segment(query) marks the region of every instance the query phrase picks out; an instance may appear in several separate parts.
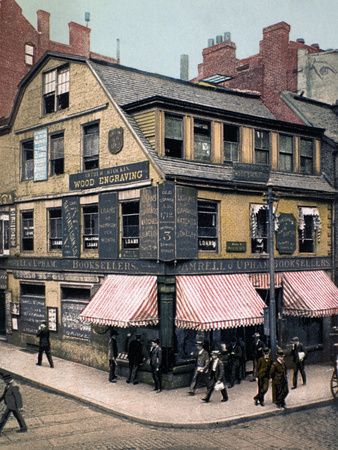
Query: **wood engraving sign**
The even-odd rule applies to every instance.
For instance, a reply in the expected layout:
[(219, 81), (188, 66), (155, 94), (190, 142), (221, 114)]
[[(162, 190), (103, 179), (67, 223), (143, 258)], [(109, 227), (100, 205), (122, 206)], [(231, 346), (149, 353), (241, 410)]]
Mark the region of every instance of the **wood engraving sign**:
[(122, 150), (123, 146), (124, 140), (123, 128), (121, 126), (120, 128), (116, 128), (109, 130), (108, 135), (108, 146), (110, 153), (114, 155), (118, 153)]
[(113, 193), (105, 193), (99, 195), (99, 257), (103, 259), (114, 259), (118, 258), (118, 204), (117, 195), (114, 191)]
[(86, 340), (90, 339), (91, 325), (87, 323), (80, 320), (79, 315), (84, 309), (88, 302), (80, 301), (72, 299), (73, 300), (68, 300), (64, 299), (61, 304), (62, 314), (62, 325), (63, 335), (76, 338), (86, 339)]
[(158, 191), (157, 187), (150, 187), (142, 190), (140, 197), (140, 259), (151, 259), (158, 260), (158, 235), (159, 221), (158, 214)]
[(281, 213), (278, 218), (278, 227), (276, 243), (277, 248), (280, 254), (293, 254), (296, 250), (297, 237), (296, 232), (297, 230), (295, 217), (291, 214)]
[(46, 320), (45, 297), (39, 296), (25, 295), (20, 298), (21, 307), (20, 328), (22, 332), (32, 334), (36, 334), (38, 328), (42, 321)]
[(176, 186), (176, 259), (193, 259), (197, 257), (198, 251), (198, 228), (197, 197), (197, 191), (194, 189), (180, 186)]
[(63, 235), (63, 245), (62, 247), (63, 257), (69, 258), (70, 257), (80, 257), (80, 206), (78, 197), (69, 197), (63, 199), (62, 204)]

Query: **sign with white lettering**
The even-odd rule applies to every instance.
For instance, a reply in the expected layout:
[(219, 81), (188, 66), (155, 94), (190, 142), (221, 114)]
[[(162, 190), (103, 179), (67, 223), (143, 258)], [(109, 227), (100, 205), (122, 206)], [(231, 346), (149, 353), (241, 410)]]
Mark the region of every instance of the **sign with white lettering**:
[(7, 272), (4, 270), (0, 270), (0, 289), (2, 290), (6, 290), (8, 286), (7, 281)]
[(297, 237), (296, 232), (296, 220), (293, 214), (289, 214), (281, 213), (278, 218), (278, 228), (276, 240), (276, 246), (280, 254), (293, 254), (296, 250), (296, 242)]
[(99, 216), (99, 258), (106, 259), (114, 259), (118, 258), (118, 205), (117, 194), (113, 191), (108, 193), (99, 194), (99, 204), (98, 208)]
[(44, 128), (34, 132), (34, 181), (38, 181), (47, 180), (48, 176), (48, 155), (47, 151), (48, 141), (48, 137), (47, 128)]
[(68, 337), (79, 338), (89, 340), (91, 332), (91, 325), (87, 323), (80, 320), (80, 314), (88, 303), (82, 300), (70, 299), (63, 299), (61, 304), (62, 314), (62, 325), (63, 335)]
[(270, 175), (270, 166), (266, 165), (257, 164), (237, 163), (233, 163), (234, 175), (234, 180), (243, 181), (258, 182), (262, 182), (267, 183)]
[(22, 332), (32, 334), (36, 334), (38, 328), (42, 321), (46, 320), (45, 297), (39, 296), (27, 295), (23, 295), (20, 299), (21, 306), (20, 307), (21, 311), (20, 322), (20, 328)]
[(198, 251), (198, 227), (197, 196), (197, 189), (176, 185), (176, 259), (193, 259), (197, 257)]
[(158, 260), (158, 228), (159, 224), (158, 217), (158, 189), (155, 185), (154, 187), (145, 188), (141, 190), (140, 201), (140, 215), (139, 219), (140, 223), (140, 245), (139, 250), (141, 259), (149, 259)]
[(165, 183), (160, 185), (158, 194), (159, 196), (159, 259), (163, 261), (172, 261), (176, 259), (176, 242), (175, 230), (176, 232), (175, 223), (175, 183)]
[(49, 331), (56, 332), (58, 331), (58, 308), (54, 307), (47, 307), (47, 317), (48, 327)]
[(11, 206), (9, 210), (9, 221), (10, 243), (10, 247), (16, 247), (16, 208), (15, 206)]
[(62, 200), (62, 208), (63, 230), (63, 244), (62, 249), (63, 257), (80, 257), (80, 206), (78, 197), (69, 197)]

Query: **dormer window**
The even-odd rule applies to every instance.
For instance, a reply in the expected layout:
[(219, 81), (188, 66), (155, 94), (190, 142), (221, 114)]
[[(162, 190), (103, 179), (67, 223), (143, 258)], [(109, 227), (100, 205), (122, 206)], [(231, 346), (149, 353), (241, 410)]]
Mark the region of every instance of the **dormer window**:
[(300, 141), (300, 171), (302, 174), (309, 175), (313, 174), (313, 141), (310, 139), (305, 139), (301, 138)]
[(44, 102), (44, 113), (46, 114), (54, 112), (58, 110), (64, 109), (69, 106), (69, 67), (68, 66), (57, 69), (55, 69), (44, 74), (43, 98)]
[(211, 123), (207, 121), (195, 119), (194, 122), (194, 159), (200, 161), (210, 161), (211, 157)]
[(166, 114), (165, 117), (165, 156), (177, 158), (183, 158), (183, 117)]
[(259, 130), (255, 130), (255, 163), (258, 164), (268, 165), (269, 163), (269, 152), (270, 148), (269, 137), (269, 132), (267, 131)]
[(224, 124), (223, 131), (224, 158), (224, 162), (239, 162), (239, 127), (234, 125)]

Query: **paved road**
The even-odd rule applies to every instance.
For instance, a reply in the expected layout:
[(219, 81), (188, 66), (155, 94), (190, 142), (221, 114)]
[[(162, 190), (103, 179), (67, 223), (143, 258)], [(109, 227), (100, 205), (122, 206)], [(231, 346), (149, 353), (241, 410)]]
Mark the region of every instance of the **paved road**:
[[(337, 449), (338, 436), (337, 425), (338, 406), (333, 404), (329, 406), (248, 422), (241, 425), (200, 431), (192, 430), (153, 428), (129, 422), (98, 411), (72, 400), (34, 388), (25, 384), (20, 384), (24, 399), (24, 415), (30, 430), (27, 434), (15, 433), (16, 421), (12, 420), (7, 424), (4, 433), (0, 438), (0, 450), (46, 450), (51, 448), (69, 450), (157, 450), (161, 449), (182, 450), (233, 449), (239, 450), (274, 449), (314, 449), (318, 450)], [(206, 408), (213, 406), (209, 403)], [(146, 408), (146, 404), (140, 407)]]

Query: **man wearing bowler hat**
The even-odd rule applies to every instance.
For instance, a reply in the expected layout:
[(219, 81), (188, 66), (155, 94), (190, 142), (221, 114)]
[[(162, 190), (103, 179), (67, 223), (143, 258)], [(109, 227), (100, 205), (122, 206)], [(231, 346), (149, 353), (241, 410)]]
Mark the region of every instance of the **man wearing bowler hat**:
[(115, 383), (117, 379), (117, 377), (115, 373), (117, 364), (116, 360), (118, 355), (118, 348), (117, 344), (116, 337), (119, 333), (115, 330), (110, 328), (110, 331), (108, 343), (108, 349), (109, 371), (109, 382)]
[(276, 361), (272, 364), (270, 372), (270, 376), (272, 380), (272, 393), (273, 401), (278, 408), (286, 408), (285, 399), (289, 392), (288, 388), (287, 371), (284, 359), (284, 353), (282, 349), (278, 349), (277, 353), (277, 357)]
[(197, 351), (197, 357), (195, 369), (193, 377), (190, 386), (189, 395), (195, 395), (195, 392), (197, 384), (203, 377), (204, 380), (207, 374), (210, 360), (208, 352), (204, 349), (202, 341), (196, 341)]
[(297, 385), (298, 371), (300, 372), (304, 386), (306, 383), (305, 362), (306, 356), (306, 352), (304, 346), (300, 342), (298, 337), (294, 337), (291, 341), (292, 347), (291, 353), (294, 365), (293, 372), (293, 384), (292, 389), (296, 389)]
[(39, 345), (38, 360), (36, 364), (36, 365), (41, 366), (42, 362), (43, 353), (44, 351), (46, 355), (51, 368), (55, 367), (54, 366), (54, 365), (51, 353), (50, 336), (49, 330), (46, 321), (43, 321), (39, 327), (36, 336), (39, 337)]
[(254, 397), (255, 405), (261, 404), (261, 406), (264, 406), (264, 397), (268, 390), (269, 386), (270, 371), (272, 363), (272, 359), (271, 358), (269, 349), (265, 347), (263, 350), (263, 356), (258, 359), (257, 367), (258, 385), (258, 394)]
[(228, 400), (228, 396), (225, 385), (224, 370), (224, 366), (222, 362), (219, 357), (221, 352), (217, 350), (213, 350), (211, 353), (211, 359), (209, 364), (208, 373), (208, 388), (206, 396), (200, 400), (206, 402), (206, 403), (210, 401), (210, 398), (214, 390), (219, 390), (222, 395), (222, 402), (226, 402)]
[(10, 374), (5, 372), (2, 377), (6, 385), (5, 389), (0, 399), (0, 403), (4, 401), (6, 408), (1, 417), (0, 422), (0, 436), (2, 433), (3, 429), (9, 418), (12, 412), (18, 423), (20, 428), (18, 432), (27, 432), (27, 426), (23, 417), (20, 411), (23, 407), (21, 394), (18, 386), (14, 382)]

